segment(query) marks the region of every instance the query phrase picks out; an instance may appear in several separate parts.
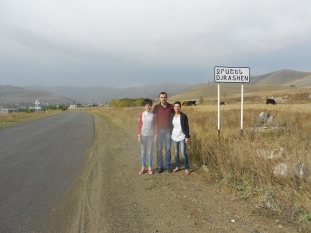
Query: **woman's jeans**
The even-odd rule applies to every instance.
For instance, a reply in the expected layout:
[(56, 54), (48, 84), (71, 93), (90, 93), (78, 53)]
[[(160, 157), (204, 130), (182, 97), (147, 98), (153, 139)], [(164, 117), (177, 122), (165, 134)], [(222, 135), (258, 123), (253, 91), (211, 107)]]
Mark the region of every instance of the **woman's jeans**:
[(148, 154), (148, 166), (151, 167), (152, 167), (152, 153), (154, 140), (154, 136), (145, 136), (141, 135), (141, 143), (140, 141), (141, 147), (141, 161), (142, 167), (145, 167), (146, 165), (146, 154)]
[(179, 157), (179, 146), (180, 144), (181, 151), (183, 158), (184, 162), (185, 170), (189, 170), (189, 166), (188, 159), (186, 152), (186, 146), (185, 139), (179, 142), (175, 142), (177, 141), (172, 140), (174, 147), (175, 160), (175, 164), (176, 168), (180, 168)]

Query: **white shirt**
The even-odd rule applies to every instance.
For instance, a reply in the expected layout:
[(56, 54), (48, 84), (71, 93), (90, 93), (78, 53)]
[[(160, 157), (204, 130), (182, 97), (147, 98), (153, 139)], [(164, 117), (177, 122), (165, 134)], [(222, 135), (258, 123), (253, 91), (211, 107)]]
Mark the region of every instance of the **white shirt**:
[(153, 113), (151, 112), (144, 111), (142, 115), (142, 122), (141, 135), (146, 136), (152, 136), (154, 135), (153, 128)]
[(182, 129), (180, 121), (180, 116), (178, 117), (173, 117), (172, 124), (173, 122), (173, 129), (171, 137), (175, 142), (177, 142), (181, 141), (185, 139), (185, 135), (182, 131)]

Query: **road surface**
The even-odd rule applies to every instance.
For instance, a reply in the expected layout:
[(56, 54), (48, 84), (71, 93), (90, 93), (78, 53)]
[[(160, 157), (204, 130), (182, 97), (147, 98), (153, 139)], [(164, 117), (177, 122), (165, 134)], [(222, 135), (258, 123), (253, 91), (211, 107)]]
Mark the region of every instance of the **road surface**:
[(85, 160), (85, 152), (93, 145), (94, 135), (94, 122), (92, 114), (85, 112), (66, 112), (61, 114), (55, 115), (38, 120), (21, 124), (6, 128), (0, 130), (0, 228), (0, 232), (50, 232), (49, 226), (49, 219), (51, 210), (58, 205), (63, 195), (73, 183), (80, 171)]

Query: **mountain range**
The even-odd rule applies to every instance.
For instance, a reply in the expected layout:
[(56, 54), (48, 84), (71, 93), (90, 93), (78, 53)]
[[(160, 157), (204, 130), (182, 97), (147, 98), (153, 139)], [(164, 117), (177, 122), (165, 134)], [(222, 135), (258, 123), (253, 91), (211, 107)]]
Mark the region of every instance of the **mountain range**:
[[(68, 104), (79, 103), (83, 104), (88, 103), (102, 103), (104, 104), (112, 99), (144, 97), (145, 98), (157, 98), (159, 93), (163, 91), (167, 92), (169, 96), (179, 100), (217, 96), (217, 89), (214, 82), (211, 83), (191, 85), (180, 83), (167, 83), (155, 85), (149, 85), (137, 87), (120, 88), (99, 86), (89, 87), (57, 86), (53, 87), (37, 86), (16, 87), (14, 86), (0, 86), (0, 104), (9, 103), (34, 102), (38, 99), (40, 103), (51, 103), (49, 104), (63, 103)], [(311, 87), (311, 72), (304, 72), (284, 69), (267, 74), (250, 77), (250, 83), (245, 83), (245, 92), (257, 92), (263, 90), (284, 90), (296, 88), (302, 88)], [(240, 91), (240, 84), (221, 84), (221, 90), (225, 95), (238, 94)]]
[(48, 104), (69, 103), (73, 103), (74, 101), (75, 100), (62, 96), (53, 94), (45, 91), (39, 90), (28, 90), (20, 87), (5, 85), (7, 86), (1, 86), (0, 84), (0, 104), (9, 104), (32, 103), (34, 104), (38, 99), (41, 104)]
[(153, 85), (149, 85), (136, 87), (120, 88), (99, 86), (89, 87), (83, 87), (61, 86), (52, 87), (36, 86), (28, 86), (23, 88), (30, 90), (43, 90), (57, 95), (64, 96), (75, 100), (80, 103), (104, 103), (108, 102), (112, 99), (145, 97), (143, 98), (157, 98), (160, 92), (165, 91), (170, 96), (174, 95), (180, 91), (190, 87), (190, 85), (179, 83), (163, 83), (165, 84)]

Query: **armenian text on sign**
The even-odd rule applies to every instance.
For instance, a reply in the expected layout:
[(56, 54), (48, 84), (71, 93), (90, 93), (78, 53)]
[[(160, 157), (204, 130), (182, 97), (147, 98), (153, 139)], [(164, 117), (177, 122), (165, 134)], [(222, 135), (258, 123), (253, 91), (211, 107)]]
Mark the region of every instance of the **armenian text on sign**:
[(217, 82), (239, 83), (246, 83), (250, 82), (250, 68), (244, 67), (218, 67), (216, 66), (214, 70), (214, 81)]

